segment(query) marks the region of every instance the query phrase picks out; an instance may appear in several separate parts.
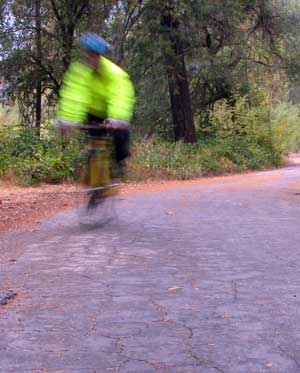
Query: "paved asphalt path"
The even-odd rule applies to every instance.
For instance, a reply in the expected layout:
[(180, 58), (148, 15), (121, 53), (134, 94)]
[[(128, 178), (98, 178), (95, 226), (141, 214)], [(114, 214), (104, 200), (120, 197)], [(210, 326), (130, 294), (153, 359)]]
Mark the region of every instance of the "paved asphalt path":
[(137, 373), (163, 372), (176, 373), (208, 373), (212, 372), (241, 373), (261, 372), (300, 373), (300, 194), (300, 168), (296, 166), (279, 170), (201, 182), (197, 185), (127, 196), (118, 201), (119, 220), (105, 227), (83, 226), (78, 223), (78, 211), (71, 211), (54, 216), (32, 232), (16, 232), (0, 236), (0, 290), (14, 290), (18, 295), (7, 306), (0, 306), (0, 372), (37, 372), (100, 373), (104, 372)]

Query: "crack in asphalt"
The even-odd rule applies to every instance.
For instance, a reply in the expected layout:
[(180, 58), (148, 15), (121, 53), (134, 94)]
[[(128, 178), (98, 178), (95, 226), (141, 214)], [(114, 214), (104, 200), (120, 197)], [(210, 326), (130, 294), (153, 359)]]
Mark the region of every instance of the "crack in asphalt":
[(238, 285), (236, 281), (232, 281), (231, 284), (233, 291), (233, 301), (236, 302), (238, 298)]
[(18, 337), (16, 337), (11, 340), (7, 342), (6, 346), (0, 347), (0, 351), (5, 351), (11, 348), (10, 346), (14, 341), (18, 339)]
[(161, 315), (161, 322), (167, 322), (180, 327), (184, 329), (188, 332), (188, 338), (187, 345), (189, 349), (189, 355), (200, 365), (206, 368), (212, 369), (216, 369), (218, 371), (222, 373), (225, 373), (222, 369), (216, 366), (212, 365), (209, 361), (205, 360), (196, 354), (193, 343), (193, 336), (194, 338), (193, 328), (190, 327), (184, 324), (173, 320), (167, 317), (168, 316), (168, 312), (166, 308), (167, 307), (162, 306), (159, 304), (151, 297), (151, 302), (160, 313)]
[(284, 350), (281, 345), (278, 345), (278, 349), (287, 357), (295, 363), (298, 368), (300, 368), (300, 364), (296, 358), (295, 357)]
[[(118, 367), (119, 370), (123, 367), (130, 362), (139, 362), (150, 366), (154, 368), (156, 373), (159, 373), (159, 371), (161, 368), (162, 364), (158, 361), (153, 361), (145, 359), (142, 359), (132, 358), (125, 355), (121, 355), (122, 357), (128, 359), (119, 366)], [(119, 373), (119, 371), (116, 372)]]

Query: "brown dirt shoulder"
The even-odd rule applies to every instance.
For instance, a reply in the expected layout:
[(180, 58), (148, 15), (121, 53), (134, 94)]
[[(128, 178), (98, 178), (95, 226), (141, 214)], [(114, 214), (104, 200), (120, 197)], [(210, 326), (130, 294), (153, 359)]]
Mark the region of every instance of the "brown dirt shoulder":
[[(59, 212), (77, 207), (86, 202), (80, 185), (68, 184), (53, 185), (45, 184), (34, 187), (23, 187), (2, 183), (0, 181), (0, 233), (12, 231), (20, 229), (32, 230), (43, 220)], [(133, 194), (167, 190), (169, 189), (220, 182), (232, 181), (236, 187), (264, 183), (274, 176), (257, 176), (257, 173), (250, 172), (242, 174), (226, 176), (221, 176), (182, 181), (151, 181), (143, 183), (133, 183), (125, 184), (120, 191), (122, 195)], [(251, 178), (246, 176), (252, 176)]]

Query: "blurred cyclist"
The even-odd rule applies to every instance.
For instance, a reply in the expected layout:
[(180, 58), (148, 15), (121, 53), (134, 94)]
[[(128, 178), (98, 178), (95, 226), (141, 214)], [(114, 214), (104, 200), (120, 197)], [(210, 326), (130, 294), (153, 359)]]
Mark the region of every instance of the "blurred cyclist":
[(99, 131), (92, 130), (90, 125), (102, 125), (102, 137), (108, 131), (112, 132), (115, 149), (115, 156), (117, 161), (121, 168), (124, 159), (129, 156), (129, 133), (130, 121), (132, 117), (135, 98), (133, 86), (127, 73), (104, 56), (111, 50), (111, 46), (104, 40), (95, 34), (89, 33), (81, 35), (80, 43), (83, 53), (81, 61), (72, 63), (66, 73), (63, 82), (60, 92), (60, 97), (57, 116), (57, 124), (64, 133), (83, 124), (89, 124), (88, 132), (90, 136), (99, 136)]

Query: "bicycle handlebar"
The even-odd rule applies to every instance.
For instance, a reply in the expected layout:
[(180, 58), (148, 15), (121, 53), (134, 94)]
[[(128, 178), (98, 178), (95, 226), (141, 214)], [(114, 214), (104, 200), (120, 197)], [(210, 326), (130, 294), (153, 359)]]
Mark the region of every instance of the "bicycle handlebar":
[(62, 129), (95, 129), (93, 130), (102, 129), (121, 129), (128, 130), (130, 127), (130, 123), (124, 121), (113, 119), (107, 119), (101, 123), (89, 124), (86, 125), (81, 123), (64, 121), (65, 120), (57, 120), (57, 126), (61, 128)]

